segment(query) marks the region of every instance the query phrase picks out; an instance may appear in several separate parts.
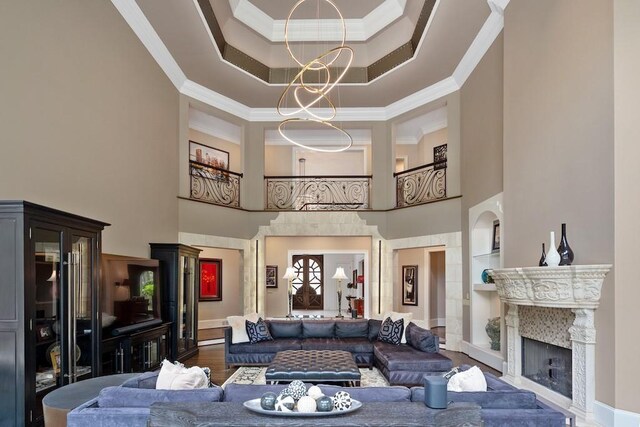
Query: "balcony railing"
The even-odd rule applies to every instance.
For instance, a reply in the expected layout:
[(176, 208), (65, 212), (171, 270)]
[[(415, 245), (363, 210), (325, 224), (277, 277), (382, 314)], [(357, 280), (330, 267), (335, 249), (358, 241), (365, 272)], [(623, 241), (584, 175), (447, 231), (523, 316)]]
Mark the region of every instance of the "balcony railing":
[(402, 172), (394, 173), (396, 180), (396, 207), (404, 207), (417, 205), (436, 200), (446, 198), (446, 172), (447, 164), (444, 160), (443, 162), (433, 163), (412, 168)]
[(265, 210), (370, 210), (370, 186), (372, 176), (363, 176), (273, 176), (265, 177), (266, 201)]
[(190, 175), (191, 183), (190, 198), (213, 204), (230, 207), (240, 207), (240, 185), (243, 174), (212, 166), (194, 161), (190, 161)]

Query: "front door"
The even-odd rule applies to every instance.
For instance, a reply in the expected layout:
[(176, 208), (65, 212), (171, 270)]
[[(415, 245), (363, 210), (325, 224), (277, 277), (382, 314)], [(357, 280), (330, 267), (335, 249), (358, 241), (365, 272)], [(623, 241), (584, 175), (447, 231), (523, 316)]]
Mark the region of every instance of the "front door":
[(293, 310), (323, 310), (323, 255), (294, 255), (292, 260), (296, 275), (292, 282), (293, 292)]

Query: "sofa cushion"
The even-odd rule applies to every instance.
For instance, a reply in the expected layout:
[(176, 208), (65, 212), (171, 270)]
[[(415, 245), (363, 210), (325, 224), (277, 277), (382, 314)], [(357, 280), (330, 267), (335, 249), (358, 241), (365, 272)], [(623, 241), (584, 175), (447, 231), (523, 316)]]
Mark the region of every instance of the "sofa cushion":
[(253, 322), (249, 320), (245, 321), (247, 333), (250, 343), (254, 344), (263, 341), (268, 341), (273, 339), (269, 331), (269, 328), (262, 318), (259, 318), (257, 322)]
[(301, 341), (302, 349), (305, 350), (341, 350), (348, 351), (352, 353), (371, 353), (373, 350), (373, 344), (366, 338), (309, 338)]
[(223, 392), (222, 388), (215, 386), (209, 388), (185, 390), (170, 390), (140, 389), (116, 386), (102, 389), (98, 397), (98, 407), (147, 407), (156, 402), (217, 402), (222, 400)]
[(444, 372), (452, 369), (452, 362), (449, 358), (439, 353), (426, 353), (415, 349), (407, 345), (395, 345), (377, 341), (373, 343), (374, 350), (374, 354), (377, 359), (378, 363), (388, 368), (389, 371), (399, 370), (426, 372)]
[(401, 318), (395, 321), (394, 321), (388, 316), (382, 323), (378, 336), (378, 341), (396, 345), (399, 345), (402, 337), (404, 326), (404, 319)]
[(383, 321), (374, 319), (370, 319), (368, 320), (369, 328), (368, 337), (370, 341), (378, 340), (377, 339), (378, 335)]
[(302, 321), (298, 320), (287, 320), (279, 321), (275, 320), (266, 321), (269, 325), (271, 334), (274, 339), (287, 338), (302, 338)]
[(367, 320), (356, 320), (352, 321), (346, 320), (344, 321), (336, 321), (335, 326), (335, 336), (339, 338), (368, 338), (369, 324)]
[(246, 320), (251, 320), (249, 321), (256, 322), (259, 318), (258, 313), (252, 313), (244, 316), (228, 316), (227, 321), (232, 331), (232, 339), (231, 343), (234, 344), (240, 343), (249, 342), (249, 338), (246, 331)]
[(434, 353), (439, 351), (439, 338), (429, 331), (429, 330), (419, 327), (413, 323), (408, 323), (410, 324), (406, 327), (407, 343), (417, 350)]
[(129, 379), (120, 386), (124, 387), (134, 388), (151, 389), (155, 389), (159, 371), (153, 372), (145, 372), (139, 375)]
[(303, 338), (331, 338), (335, 336), (335, 321), (326, 321), (326, 320), (308, 321), (306, 320), (302, 322), (303, 330)]
[(405, 329), (403, 329), (401, 340), (401, 343), (404, 344), (406, 343), (406, 326), (410, 323), (412, 319), (413, 313), (408, 312), (406, 313), (390, 311), (384, 314), (382, 318), (383, 320), (390, 317), (392, 321), (396, 321), (402, 318), (404, 322)]
[(253, 344), (249, 343), (233, 344), (229, 345), (229, 354), (244, 354), (248, 353), (252, 354), (265, 353), (274, 353), (285, 350), (298, 350), (302, 349), (301, 340), (297, 339), (287, 339), (283, 338), (283, 339), (263, 341)]
[(156, 389), (173, 390), (196, 389), (209, 387), (209, 379), (202, 368), (195, 366), (187, 368), (179, 362), (173, 363), (165, 359), (162, 363), (160, 371), (156, 383)]
[[(399, 386), (391, 387), (355, 387), (343, 388), (338, 386), (318, 384), (321, 390), (326, 396), (334, 396), (336, 392), (343, 390), (347, 391), (351, 397), (362, 402), (409, 402), (411, 399), (411, 392), (408, 388)], [(287, 385), (257, 385), (235, 384), (228, 384), (225, 389), (223, 401), (240, 403), (252, 399), (258, 398), (267, 392), (272, 392), (279, 394)]]

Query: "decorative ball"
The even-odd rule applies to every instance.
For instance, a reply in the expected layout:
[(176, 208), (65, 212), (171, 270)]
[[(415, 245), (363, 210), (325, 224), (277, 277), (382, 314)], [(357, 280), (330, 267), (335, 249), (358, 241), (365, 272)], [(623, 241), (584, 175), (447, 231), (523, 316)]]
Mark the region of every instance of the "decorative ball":
[(275, 404), (275, 410), (283, 412), (291, 412), (295, 406), (295, 402), (292, 396), (281, 394), (277, 397)]
[(303, 413), (308, 413), (315, 412), (316, 410), (316, 400), (309, 396), (302, 396), (298, 401), (297, 406), (298, 412)]
[(275, 410), (275, 406), (276, 400), (278, 396), (274, 393), (272, 392), (268, 392), (264, 394), (263, 394), (260, 402), (262, 409), (269, 410)]
[(309, 396), (316, 400), (323, 396), (324, 396), (324, 394), (319, 387), (314, 385), (315, 386), (312, 386), (308, 389), (307, 394)]
[(352, 400), (348, 392), (342, 391), (338, 391), (333, 398), (333, 403), (336, 410), (342, 411), (350, 408), (352, 404)]
[(296, 401), (297, 401), (302, 397), (306, 395), (307, 393), (306, 387), (302, 381), (298, 380), (293, 380), (284, 391)]
[(317, 410), (317, 411), (322, 412), (328, 412), (332, 411), (334, 406), (333, 399), (327, 396), (323, 396), (316, 400)]
[(486, 269), (482, 271), (481, 276), (482, 281), (486, 284), (493, 283), (495, 283), (494, 282), (493, 278), (489, 275), (489, 269)]

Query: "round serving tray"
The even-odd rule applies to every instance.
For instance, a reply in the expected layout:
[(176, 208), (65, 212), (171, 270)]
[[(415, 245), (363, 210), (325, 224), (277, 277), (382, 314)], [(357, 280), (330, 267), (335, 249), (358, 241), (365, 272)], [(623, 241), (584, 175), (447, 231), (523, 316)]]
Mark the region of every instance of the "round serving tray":
[(299, 412), (295, 410), (290, 412), (286, 412), (271, 410), (266, 410), (261, 407), (260, 398), (249, 400), (243, 403), (244, 407), (254, 412), (267, 415), (289, 417), (308, 417), (329, 416), (333, 416), (345, 414), (355, 411), (362, 407), (362, 403), (360, 401), (352, 399), (352, 404), (349, 409), (341, 410), (336, 410), (335, 408), (329, 412)]

